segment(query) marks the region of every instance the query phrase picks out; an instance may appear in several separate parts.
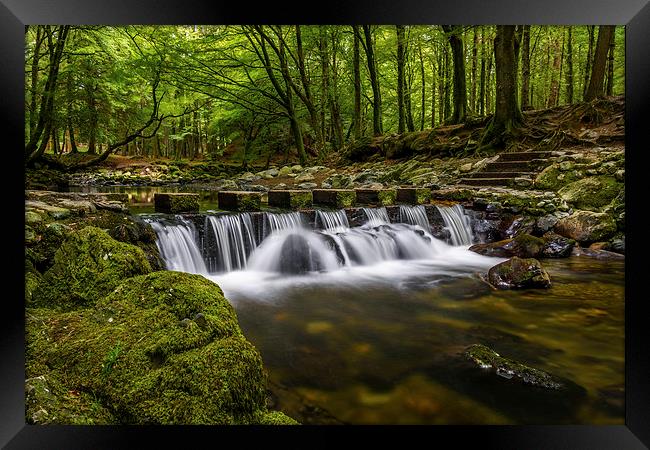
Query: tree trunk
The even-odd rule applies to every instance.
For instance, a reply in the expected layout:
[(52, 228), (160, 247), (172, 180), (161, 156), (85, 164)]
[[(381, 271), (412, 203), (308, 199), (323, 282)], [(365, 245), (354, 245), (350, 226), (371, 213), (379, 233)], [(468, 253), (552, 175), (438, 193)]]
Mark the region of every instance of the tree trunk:
[(431, 128), (434, 128), (436, 125), (436, 94), (435, 96), (436, 88), (436, 68), (434, 63), (435, 57), (432, 60), (432, 67), (431, 74), (432, 72), (431, 87)]
[(524, 110), (528, 109), (530, 105), (529, 96), (530, 87), (529, 89), (530, 77), (530, 25), (525, 25), (523, 29), (522, 44), (522, 77), (520, 101), (521, 101), (521, 109)]
[(607, 63), (608, 70), (606, 90), (606, 94), (609, 96), (613, 96), (614, 72), (614, 67), (615, 45), (615, 30), (613, 30), (611, 34), (610, 41), (608, 57), (608, 65)]
[(405, 83), (404, 76), (404, 25), (396, 25), (397, 37), (397, 92), (398, 114), (398, 133), (404, 133), (406, 124), (404, 106), (404, 87)]
[(445, 122), (448, 122), (451, 116), (451, 102), (450, 104), (451, 91), (450, 86), (451, 82), (449, 54), (448, 52), (445, 52), (445, 74), (444, 81), (445, 79), (444, 90), (444, 118)]
[(472, 56), (471, 79), (470, 109), (472, 114), (476, 114), (477, 109), (476, 106), (477, 79), (477, 72), (478, 64), (477, 60), (478, 52), (478, 30), (476, 25), (473, 29), (473, 37)]
[(572, 104), (574, 95), (573, 92), (573, 60), (572, 37), (572, 27), (568, 26), (567, 46), (566, 75), (566, 98), (567, 104)]
[(320, 132), (319, 126), (318, 113), (313, 100), (310, 87), (310, 82), (307, 75), (304, 59), (304, 53), (301, 34), (301, 28), (299, 25), (295, 25), (297, 59), (300, 76), (304, 92), (303, 101), (308, 111), (310, 120), (310, 124), (316, 135), (316, 139), (319, 143), (321, 147), (324, 146), (324, 139)]
[(550, 85), (548, 101), (546, 106), (549, 108), (556, 106), (558, 102), (559, 92), (559, 82), (560, 76), (559, 72), (560, 70), (561, 56), (558, 39), (555, 37), (552, 42), (553, 60), (551, 72), (551, 81)]
[(489, 145), (496, 146), (506, 144), (523, 120), (522, 114), (517, 102), (517, 66), (516, 62), (517, 56), (515, 49), (515, 26), (508, 26), (498, 25), (494, 44), (496, 65), (496, 90), (495, 113), (481, 141), (481, 146)]
[(405, 91), (404, 104), (406, 119), (407, 130), (412, 133), (415, 129), (414, 122), (412, 111), (411, 93), (412, 87), (413, 73), (409, 65), (405, 80), (405, 84), (404, 89)]
[(32, 137), (36, 128), (37, 118), (37, 93), (39, 73), (39, 64), (41, 56), (40, 53), (41, 46), (44, 39), (41, 26), (37, 26), (36, 33), (37, 32), (31, 69), (31, 87), (29, 119), (29, 137)]
[(583, 87), (583, 100), (585, 100), (586, 95), (589, 83), (589, 77), (590, 77), (593, 58), (593, 50), (595, 38), (595, 26), (588, 26), (589, 41), (586, 62), (585, 67)]
[(362, 134), (361, 127), (361, 91), (360, 68), (360, 56), (359, 52), (360, 36), (359, 27), (357, 25), (353, 26), (352, 25), (354, 38), (353, 60), (354, 82), (354, 115), (353, 120), (354, 134), (354, 138), (357, 139), (361, 138)]
[(94, 95), (94, 91), (91, 87), (89, 92), (91, 96), (88, 99), (88, 105), (90, 113), (89, 130), (88, 149), (87, 154), (96, 154), (96, 134), (98, 121), (98, 117)]
[(418, 39), (418, 48), (420, 67), (421, 91), (421, 109), (420, 126), (419, 128), (421, 132), (424, 128), (426, 112), (426, 82), (424, 61), (422, 53), (421, 44)]
[(371, 31), (369, 25), (363, 25), (364, 34), (366, 43), (365, 48), (367, 61), (373, 94), (373, 133), (375, 136), (383, 134), (382, 118), (382, 114), (381, 110), (382, 106), (380, 88), (375, 59)]
[(599, 26), (599, 31), (598, 36), (590, 80), (585, 97), (585, 101), (590, 101), (599, 97), (604, 96), (604, 83), (607, 55), (610, 45), (610, 40), (615, 28), (614, 26)]
[(485, 39), (485, 32), (483, 26), (481, 29), (481, 68), (480, 79), (479, 102), (479, 111), (481, 116), (484, 116), (486, 112), (485, 107), (486, 83), (486, 46), (484, 41)]
[(443, 25), (442, 27), (446, 34), (451, 47), (454, 67), (453, 86), (454, 104), (454, 108), (450, 123), (454, 124), (466, 122), (466, 112), (467, 98), (465, 72), (465, 63), (463, 42), (460, 35), (462, 28), (461, 26), (455, 26)]

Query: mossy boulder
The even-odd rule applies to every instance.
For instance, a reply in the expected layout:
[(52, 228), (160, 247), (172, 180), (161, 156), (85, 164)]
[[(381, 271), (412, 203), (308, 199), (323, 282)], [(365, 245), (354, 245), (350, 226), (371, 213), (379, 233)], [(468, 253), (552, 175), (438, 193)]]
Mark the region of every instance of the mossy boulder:
[(499, 257), (508, 257), (517, 256), (523, 258), (533, 258), (539, 256), (545, 244), (543, 240), (534, 236), (525, 233), (521, 233), (513, 238), (486, 244), (476, 244), (470, 247), (469, 250), (486, 256)]
[(561, 235), (582, 243), (590, 243), (605, 240), (613, 235), (617, 230), (617, 224), (609, 214), (578, 210), (569, 216), (563, 218), (558, 221), (554, 228), (555, 232)]
[(560, 166), (560, 164), (552, 164), (544, 169), (543, 171), (538, 174), (533, 183), (535, 188), (539, 189), (557, 191), (566, 185), (582, 178), (583, 174), (578, 171), (573, 171), (563, 170)]
[(571, 183), (561, 188), (558, 192), (564, 201), (573, 206), (579, 209), (597, 211), (601, 208), (611, 203), (617, 196), (623, 187), (623, 184), (618, 182), (614, 177), (606, 176), (592, 176)]
[(487, 278), (490, 284), (499, 289), (547, 288), (551, 285), (550, 277), (537, 260), (533, 258), (524, 259), (515, 256), (506, 261), (496, 265), (489, 269)]
[(103, 230), (93, 227), (86, 227), (81, 230), (70, 233), (54, 255), (54, 263), (44, 274), (43, 279), (33, 296), (35, 302), (41, 305), (68, 307), (92, 304), (110, 292), (125, 279), (136, 275), (145, 274), (152, 270), (143, 251), (136, 246), (116, 241)]
[(28, 357), (39, 359), (56, 372), (64, 374), (69, 388), (95, 393), (122, 424), (238, 424), (279, 422), (292, 423), (279, 413), (269, 415), (265, 405), (266, 393), (266, 377), (259, 352), (244, 338), (237, 322), (236, 313), (218, 286), (202, 276), (172, 271), (162, 271), (128, 279), (91, 308), (60, 314), (44, 321), (41, 332), (28, 334)]
[(560, 378), (538, 369), (526, 365), (514, 360), (503, 357), (489, 347), (479, 344), (474, 344), (467, 348), (464, 353), (465, 357), (483, 370), (487, 370), (500, 377), (505, 381), (513, 382), (545, 389), (554, 390), (563, 390), (567, 388), (567, 384)]

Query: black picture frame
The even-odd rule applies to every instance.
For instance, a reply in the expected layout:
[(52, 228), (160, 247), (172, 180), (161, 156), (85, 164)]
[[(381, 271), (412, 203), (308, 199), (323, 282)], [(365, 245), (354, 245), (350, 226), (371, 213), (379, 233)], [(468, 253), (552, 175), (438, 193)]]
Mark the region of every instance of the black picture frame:
[[(3, 292), (0, 319), (0, 378), (3, 384), (0, 404), (0, 445), (10, 448), (112, 448), (152, 446), (173, 442), (190, 445), (242, 445), (253, 439), (271, 440), (290, 448), (306, 448), (346, 444), (349, 434), (357, 434), (366, 442), (388, 443), (389, 438), (397, 438), (401, 445), (416, 437), (424, 440), (425, 445), (439, 445), (445, 440), (455, 446), (472, 445), (504, 449), (541, 448), (610, 448), (614, 449), (647, 448), (650, 444), (650, 358), (643, 281), (643, 232), (642, 209), (644, 157), (648, 151), (643, 131), (645, 114), (650, 98), (650, 5), (647, 0), (568, 0), (522, 1), (513, 0), (417, 1), (366, 0), (350, 3), (340, 0), (316, 2), (306, 11), (306, 3), (270, 2), (260, 5), (243, 2), (218, 3), (202, 0), (124, 0), (106, 2), (80, 0), (0, 0), (0, 101), (2, 105), (2, 123), (8, 126), (2, 140), (3, 178), (7, 178), (2, 202), (7, 213), (3, 219), (11, 234), (5, 236), (5, 260), (10, 265), (4, 272)], [(541, 24), (570, 25), (603, 24), (626, 25), (626, 189), (627, 205), (627, 234), (625, 309), (626, 408), (624, 426), (448, 426), (414, 427), (197, 427), (180, 426), (164, 427), (33, 426), (25, 424), (24, 381), (24, 309), (21, 262), (24, 257), (23, 234), (24, 189), (22, 148), (24, 123), (24, 26), (30, 24), (111, 24), (272, 23), (331, 24), (371, 23), (376, 24)]]

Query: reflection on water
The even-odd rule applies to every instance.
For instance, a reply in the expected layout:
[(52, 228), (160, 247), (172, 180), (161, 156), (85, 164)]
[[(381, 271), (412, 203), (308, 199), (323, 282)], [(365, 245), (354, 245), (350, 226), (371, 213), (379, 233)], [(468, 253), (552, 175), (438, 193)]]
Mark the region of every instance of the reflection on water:
[(126, 193), (129, 198), (129, 208), (132, 213), (151, 213), (155, 212), (154, 203), (154, 193), (161, 193), (190, 192), (199, 194), (199, 205), (201, 211), (214, 210), (218, 210), (217, 190), (206, 189), (206, 185), (189, 185), (178, 186), (170, 185), (162, 186), (70, 186), (69, 192), (96, 193)]
[[(453, 270), (454, 262), (433, 267), (417, 262), (402, 261), (365, 268), (361, 271), (294, 278), (258, 279), (258, 283), (242, 283), (243, 271), (212, 278), (219, 283), (235, 306), (244, 333), (260, 350), (272, 381), (346, 423), (479, 424), (569, 423), (624, 424), (624, 263), (575, 258), (542, 261), (554, 281), (550, 290), (494, 291), (466, 268), (464, 276)], [(565, 378), (581, 387), (562, 394), (519, 385), (459, 366), (459, 353), (473, 343), (483, 343), (505, 356)], [(279, 398), (279, 406), (300, 419), (305, 413)]]

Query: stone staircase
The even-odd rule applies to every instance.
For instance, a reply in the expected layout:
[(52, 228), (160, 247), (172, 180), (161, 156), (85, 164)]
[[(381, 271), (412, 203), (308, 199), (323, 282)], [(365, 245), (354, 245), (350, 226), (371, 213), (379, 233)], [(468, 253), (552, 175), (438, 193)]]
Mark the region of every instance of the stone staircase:
[(532, 180), (545, 167), (551, 163), (548, 159), (550, 152), (530, 151), (526, 152), (520, 152), (502, 153), (496, 161), (486, 164), (484, 168), (477, 172), (468, 175), (459, 181), (459, 185), (483, 187), (488, 186), (514, 186), (516, 180), (520, 178)]

